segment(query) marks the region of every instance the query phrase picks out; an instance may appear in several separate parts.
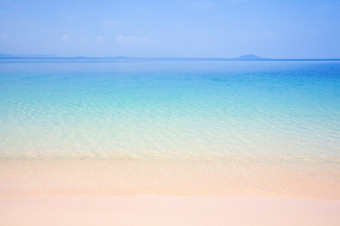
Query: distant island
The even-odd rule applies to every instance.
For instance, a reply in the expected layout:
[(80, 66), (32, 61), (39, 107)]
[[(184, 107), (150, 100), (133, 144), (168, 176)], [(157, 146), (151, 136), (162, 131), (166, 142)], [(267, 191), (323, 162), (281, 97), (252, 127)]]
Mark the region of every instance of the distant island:
[(0, 59), (47, 59), (45, 60), (52, 59), (90, 59), (125, 60), (154, 60), (167, 61), (165, 60), (174, 61), (340, 61), (340, 58), (320, 58), (322, 59), (308, 58), (301, 59), (295, 58), (266, 58), (260, 57), (253, 54), (249, 54), (234, 58), (230, 58), (196, 57), (128, 57), (124, 56), (106, 57), (89, 57), (83, 56), (65, 57), (53, 55), (41, 55), (37, 54), (31, 55), (20, 55), (0, 54)]
[(264, 58), (257, 56), (253, 54), (247, 54), (249, 55), (244, 55), (237, 58), (235, 58), (235, 59), (243, 61), (249, 61), (264, 60), (271, 60), (268, 58)]

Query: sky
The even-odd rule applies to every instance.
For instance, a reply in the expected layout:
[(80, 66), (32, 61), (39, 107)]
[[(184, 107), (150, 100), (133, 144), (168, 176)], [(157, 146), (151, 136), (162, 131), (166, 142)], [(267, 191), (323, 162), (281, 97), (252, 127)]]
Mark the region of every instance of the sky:
[(96, 57), (103, 56), (152, 57), (236, 57), (247, 54), (255, 54), (262, 57), (281, 58), (340, 58), (340, 0), (166, 0), (113, 0), (109, 1), (87, 0), (0, 0), (0, 54), (40, 54), (64, 56), (91, 56)]

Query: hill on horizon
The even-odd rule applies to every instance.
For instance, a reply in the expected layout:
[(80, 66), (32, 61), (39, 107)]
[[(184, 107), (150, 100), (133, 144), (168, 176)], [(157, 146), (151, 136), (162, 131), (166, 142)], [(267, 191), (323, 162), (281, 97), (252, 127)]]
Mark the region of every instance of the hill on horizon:
[(248, 55), (243, 55), (235, 59), (242, 60), (257, 60), (270, 59), (268, 58), (263, 58), (253, 54), (246, 54)]

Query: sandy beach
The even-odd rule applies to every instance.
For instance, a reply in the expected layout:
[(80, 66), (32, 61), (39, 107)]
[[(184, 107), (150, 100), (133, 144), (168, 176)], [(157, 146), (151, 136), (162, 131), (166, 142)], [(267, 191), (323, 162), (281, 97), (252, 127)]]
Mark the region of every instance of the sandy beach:
[(319, 168), (310, 169), (306, 167), (294, 168), (287, 162), (265, 164), (222, 161), (218, 162), (185, 161), (181, 162), (169, 161), (142, 161), (124, 160), (118, 161), (94, 159), (53, 159), (8, 159), (0, 165), (0, 225), (8, 226), (21, 225), (41, 226), (46, 225), (191, 225), (318, 225), (334, 226), (340, 224), (340, 211), (339, 188), (336, 180), (327, 180), (327, 178), (338, 178), (338, 168), (326, 168), (319, 177), (310, 177), (309, 173), (313, 172)]
[(299, 197), (334, 200), (340, 200), (340, 183), (337, 179), (340, 175), (339, 166), (312, 162), (301, 162), (297, 164), (292, 160), (285, 161), (281, 160), (259, 159), (244, 161), (233, 159), (216, 160), (212, 161), (206, 160), (175, 161), (171, 160), (126, 160), (87, 158), (83, 159), (69, 158), (54, 159), (50, 158), (37, 159), (31, 158), (24, 158), (20, 159), (2, 159), (0, 166), (0, 197), (63, 196), (128, 196), (148, 194), (153, 194), (169, 196), (256, 196), (276, 196)]
[(141, 195), (128, 197), (61, 197), (37, 197), (15, 198), (0, 198), (0, 225), (6, 226), (23, 225), (32, 225), (37, 226), (48, 225), (52, 226), (61, 225), (155, 225), (262, 225), (306, 225), (310, 226), (314, 225), (333, 226), (340, 225), (340, 201), (321, 200), (301, 198), (279, 197), (196, 197), (174, 196)]

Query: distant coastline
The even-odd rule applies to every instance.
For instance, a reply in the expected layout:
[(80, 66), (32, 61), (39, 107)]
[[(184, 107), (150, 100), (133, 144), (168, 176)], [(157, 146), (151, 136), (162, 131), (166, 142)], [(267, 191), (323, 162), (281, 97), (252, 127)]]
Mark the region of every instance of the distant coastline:
[(234, 58), (210, 57), (127, 57), (123, 56), (109, 57), (90, 57), (82, 56), (66, 57), (51, 55), (18, 55), (0, 54), (0, 60), (3, 59), (42, 59), (46, 60), (65, 59), (75, 59), (79, 60), (83, 59), (86, 60), (90, 59), (97, 60), (95, 59), (102, 60), (145, 60), (166, 61), (340, 61), (340, 58), (265, 58), (250, 54)]

